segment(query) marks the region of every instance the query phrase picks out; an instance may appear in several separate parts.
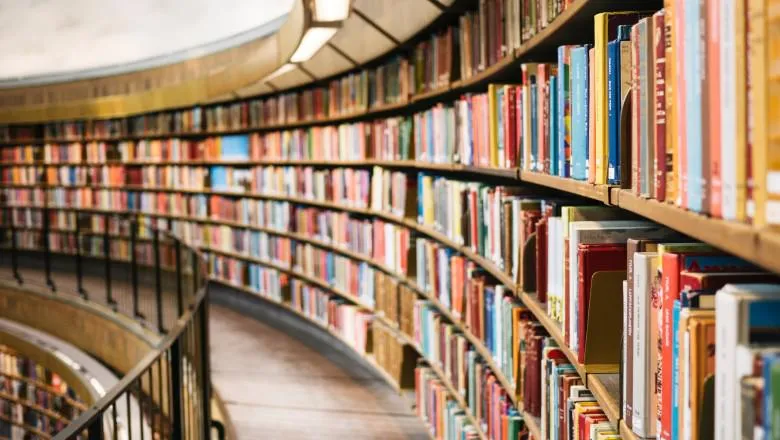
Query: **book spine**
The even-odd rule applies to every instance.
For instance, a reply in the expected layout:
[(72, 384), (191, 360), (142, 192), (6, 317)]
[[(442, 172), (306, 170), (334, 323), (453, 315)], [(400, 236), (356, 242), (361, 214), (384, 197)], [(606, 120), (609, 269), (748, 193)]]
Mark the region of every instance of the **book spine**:
[(607, 103), (607, 60), (608, 26), (609, 14), (603, 13), (594, 16), (594, 54), (593, 59), (594, 69), (594, 88), (593, 93), (594, 99), (593, 104), (595, 115), (590, 121), (594, 123), (595, 133), (594, 141), (595, 147), (594, 156), (589, 159), (594, 162), (595, 175), (592, 180), (597, 184), (607, 184), (607, 138), (608, 126)]
[(643, 437), (651, 437), (651, 431), (647, 419), (647, 412), (651, 409), (646, 406), (644, 396), (652, 390), (649, 380), (649, 369), (648, 348), (651, 340), (649, 331), (650, 307), (650, 288), (651, 282), (647, 258), (640, 254), (634, 254), (634, 341), (633, 346), (634, 350), (633, 389), (632, 428), (633, 432)]
[(702, 212), (703, 193), (701, 185), (702, 175), (703, 148), (702, 141), (702, 109), (700, 104), (702, 99), (701, 66), (701, 58), (703, 58), (700, 34), (701, 14), (699, 1), (691, 2), (685, 1), (685, 55), (686, 99), (689, 104), (686, 132), (685, 152), (684, 156), (686, 173), (683, 178), (688, 197), (684, 197), (684, 207), (696, 212)]
[(677, 99), (675, 109), (677, 138), (676, 142), (677, 148), (677, 161), (674, 167), (678, 170), (677, 177), (677, 187), (675, 205), (682, 207), (686, 207), (687, 181), (686, 157), (687, 129), (687, 104), (688, 100), (686, 68), (689, 63), (689, 54), (686, 47), (686, 34), (687, 34), (685, 18), (686, 13), (685, 0), (676, 0), (674, 11), (675, 24), (674, 29), (678, 30), (673, 35), (676, 42), (675, 48), (676, 74), (676, 90), (675, 95)]
[(545, 163), (545, 168), (544, 172), (553, 175), (558, 175), (558, 136), (559, 132), (558, 125), (558, 108), (557, 104), (558, 98), (558, 83), (560, 80), (559, 76), (554, 75), (550, 77), (548, 108), (549, 112), (549, 140), (547, 144), (547, 153)]
[(557, 84), (558, 88), (557, 95), (557, 123), (558, 133), (557, 137), (558, 159), (557, 175), (563, 177), (570, 177), (571, 135), (571, 94), (570, 84), (571, 80), (570, 65), (571, 46), (560, 46), (558, 49), (558, 79)]
[(572, 50), (571, 60), (572, 84), (572, 115), (571, 132), (572, 136), (571, 155), (571, 175), (574, 179), (581, 180), (586, 180), (587, 176), (586, 170), (587, 166), (586, 159), (586, 153), (588, 142), (587, 115), (586, 117), (588, 100), (587, 97), (587, 47), (579, 47)]
[(608, 160), (607, 183), (612, 184), (620, 184), (620, 155), (619, 136), (620, 104), (619, 55), (620, 44), (618, 40), (609, 41), (607, 48), (607, 109), (608, 125), (607, 138), (609, 147), (608, 150)]
[(705, 207), (712, 217), (722, 218), (722, 192), (721, 169), (721, 145), (722, 139), (721, 132), (722, 128), (721, 123), (721, 80), (720, 76), (721, 72), (721, 34), (721, 4), (719, 0), (707, 4), (707, 47), (706, 64), (708, 87), (705, 94), (709, 100), (705, 109), (708, 109), (708, 124), (709, 142), (705, 144), (709, 151), (709, 174), (707, 178), (709, 183), (709, 206)]
[(748, 103), (751, 92), (751, 85), (749, 81), (749, 66), (748, 62), (749, 56), (747, 31), (748, 33), (746, 2), (738, 1), (735, 7), (735, 23), (736, 33), (734, 49), (735, 55), (734, 60), (736, 71), (736, 103), (735, 107), (737, 111), (736, 120), (736, 137), (734, 187), (735, 201), (735, 220), (740, 221), (746, 221), (748, 168), (749, 162), (748, 156), (749, 152), (749, 144), (752, 140), (750, 132), (750, 123)]
[[(596, 104), (598, 101), (595, 85), (595, 68), (598, 64), (595, 55), (595, 48), (588, 49), (588, 122), (588, 159), (586, 162), (588, 165), (588, 183), (596, 183), (596, 165), (598, 145), (596, 141), (596, 130), (604, 121), (596, 120)], [(604, 180), (602, 183), (606, 183), (606, 168), (603, 162)], [(606, 154), (605, 150), (606, 146), (602, 146), (601, 151)]]
[(653, 15), (652, 19), (655, 37), (653, 41), (654, 47), (655, 95), (655, 135), (654, 174), (655, 180), (653, 197), (661, 202), (665, 199), (666, 191), (666, 128), (666, 86), (665, 81), (666, 77), (665, 44), (666, 46), (664, 10)]
[(662, 255), (661, 280), (663, 292), (661, 306), (661, 326), (660, 331), (661, 341), (659, 345), (661, 352), (661, 367), (660, 371), (661, 383), (659, 400), (661, 409), (660, 428), (660, 438), (671, 439), (672, 384), (672, 372), (673, 368), (672, 359), (672, 329), (671, 316), (675, 302), (679, 297), (679, 286), (680, 260), (678, 254), (667, 253)]
[(674, 62), (665, 62), (665, 115), (666, 171), (665, 184), (666, 192), (663, 199), (671, 202), (675, 200), (677, 187), (676, 180), (678, 171), (675, 166), (677, 150), (677, 124), (675, 102), (677, 91), (676, 77), (677, 63), (675, 56), (675, 47), (674, 40), (676, 33), (680, 31), (675, 27), (675, 0), (664, 0), (664, 6), (665, 18), (664, 22), (665, 60), (673, 60)]
[(639, 102), (640, 132), (639, 154), (640, 162), (640, 185), (639, 194), (644, 197), (649, 197), (651, 192), (650, 183), (653, 179), (653, 159), (654, 147), (651, 127), (654, 121), (652, 115), (654, 87), (652, 87), (652, 56), (651, 51), (652, 34), (649, 19), (645, 18), (638, 22), (639, 54), (639, 79), (640, 98)]
[(632, 114), (631, 153), (631, 187), (634, 194), (638, 196), (641, 192), (641, 150), (640, 146), (641, 124), (641, 120), (640, 111), (641, 107), (640, 98), (641, 91), (640, 72), (640, 49), (639, 26), (635, 25), (631, 28), (632, 62)]

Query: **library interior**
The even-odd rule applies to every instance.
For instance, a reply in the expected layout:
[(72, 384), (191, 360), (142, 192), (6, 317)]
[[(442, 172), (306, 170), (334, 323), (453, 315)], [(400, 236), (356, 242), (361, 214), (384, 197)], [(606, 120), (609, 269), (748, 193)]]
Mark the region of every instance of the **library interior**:
[(780, 0), (132, 0), (13, 0), (0, 7), (0, 440), (296, 440), (300, 439), (467, 440), (780, 440)]

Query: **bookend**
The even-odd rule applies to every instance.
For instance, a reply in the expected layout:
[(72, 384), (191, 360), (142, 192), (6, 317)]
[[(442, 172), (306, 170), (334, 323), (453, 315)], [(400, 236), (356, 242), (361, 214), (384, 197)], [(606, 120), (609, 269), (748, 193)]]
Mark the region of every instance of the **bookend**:
[(417, 360), (418, 354), (412, 345), (404, 344), (402, 356), (403, 360), (401, 364), (400, 373), (400, 377), (397, 378), (400, 389), (409, 389), (414, 390), (415, 386), (415, 368), (417, 365)]
[(591, 280), (590, 300), (588, 310), (585, 349), (584, 368), (587, 373), (619, 373), (621, 358), (622, 318), (622, 284), (626, 277), (626, 271), (602, 271), (594, 273)]
[(531, 233), (523, 246), (522, 253), (522, 262), (523, 266), (521, 269), (522, 273), (521, 278), (521, 287), (523, 291), (531, 293), (537, 291), (536, 284), (536, 246), (537, 242), (536, 237), (536, 232)]
[(628, 92), (624, 98), (621, 109), (619, 134), (620, 138), (620, 165), (621, 169), (620, 178), (620, 189), (631, 189), (631, 131), (632, 127), (631, 108), (631, 89), (629, 88)]

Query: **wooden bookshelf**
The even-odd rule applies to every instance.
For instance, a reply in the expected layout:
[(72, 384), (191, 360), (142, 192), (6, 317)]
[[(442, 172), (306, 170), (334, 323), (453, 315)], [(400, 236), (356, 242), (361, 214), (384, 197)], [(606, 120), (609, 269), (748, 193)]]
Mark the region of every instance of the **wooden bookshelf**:
[(4, 414), (0, 414), (0, 420), (1, 420), (12, 425), (17, 426), (32, 434), (36, 435), (42, 439), (47, 440), (52, 438), (52, 436), (34, 427), (21, 422), (18, 422), (9, 417), (5, 416)]
[(0, 391), (0, 400), (5, 400), (15, 404), (19, 404), (25, 407), (51, 419), (62, 421), (66, 424), (70, 423), (72, 421), (52, 410), (48, 409), (29, 401), (20, 398), (8, 393)]
[(604, 185), (595, 185), (569, 178), (564, 178), (535, 172), (525, 171), (520, 171), (520, 181), (536, 184), (568, 193), (598, 201), (609, 205), (610, 190), (610, 186)]
[(21, 381), (52, 394), (53, 394), (62, 398), (72, 406), (81, 411), (85, 411), (88, 407), (83, 403), (73, 399), (66, 395), (61, 393), (50, 385), (27, 377), (8, 373), (0, 373), (0, 378), (5, 377), (14, 380)]

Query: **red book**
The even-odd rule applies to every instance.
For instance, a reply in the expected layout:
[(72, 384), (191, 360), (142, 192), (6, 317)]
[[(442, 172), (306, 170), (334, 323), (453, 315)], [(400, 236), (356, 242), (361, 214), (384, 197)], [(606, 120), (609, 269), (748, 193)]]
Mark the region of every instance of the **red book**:
[(580, 430), (580, 439), (591, 439), (590, 434), (591, 426), (603, 421), (607, 421), (608, 419), (602, 411), (601, 413), (588, 413), (584, 414), (584, 417), (581, 417)]
[(537, 169), (533, 171), (541, 172), (545, 172), (545, 162), (549, 170), (549, 130), (548, 126), (549, 122), (549, 83), (551, 72), (551, 65), (541, 63), (538, 65), (537, 84), (538, 95), (537, 124), (537, 137), (538, 141), (537, 152)]
[(666, 74), (665, 57), (665, 39), (664, 12), (662, 9), (652, 16), (652, 20), (654, 40), (653, 42), (655, 55), (654, 59), (655, 83), (655, 132), (654, 177), (655, 181), (653, 197), (661, 202), (665, 199), (666, 191), (666, 117), (665, 78)]
[(505, 110), (504, 127), (504, 135), (505, 145), (506, 163), (500, 165), (509, 168), (517, 167), (517, 150), (518, 146), (516, 133), (517, 127), (515, 123), (516, 115), (516, 99), (515, 90), (517, 87), (511, 86), (506, 88), (504, 95), (504, 102), (501, 107)]
[(600, 271), (607, 271), (626, 270), (627, 257), (625, 244), (580, 244), (578, 248), (578, 259), (580, 271), (578, 275), (579, 286), (578, 293), (578, 302), (579, 306), (577, 327), (578, 347), (578, 362), (584, 362), (585, 354), (585, 345), (589, 307), (591, 283), (593, 275)]
[(547, 217), (544, 217), (536, 223), (536, 238), (537, 242), (536, 251), (536, 291), (538, 301), (543, 304), (546, 303), (547, 295)]
[[(590, 439), (589, 432), (589, 426), (588, 421), (590, 417), (596, 417), (603, 416), (606, 420), (606, 416), (601, 408), (595, 407), (596, 408), (586, 410), (579, 414), (578, 423), (578, 427), (577, 438), (581, 440), (584, 439)], [(586, 423), (588, 425), (586, 428)]]
[(559, 383), (558, 388), (559, 392), (558, 399), (558, 408), (553, 408), (557, 413), (559, 431), (558, 436), (559, 439), (565, 439), (569, 436), (565, 435), (568, 432), (566, 423), (568, 408), (568, 400), (571, 387), (577, 384), (583, 384), (582, 380), (576, 372), (564, 373), (559, 376)]
[(729, 272), (715, 273), (699, 272), (681, 271), (679, 281), (679, 291), (694, 290), (717, 290), (730, 283), (775, 283), (780, 282), (780, 278), (774, 274), (762, 272)]

